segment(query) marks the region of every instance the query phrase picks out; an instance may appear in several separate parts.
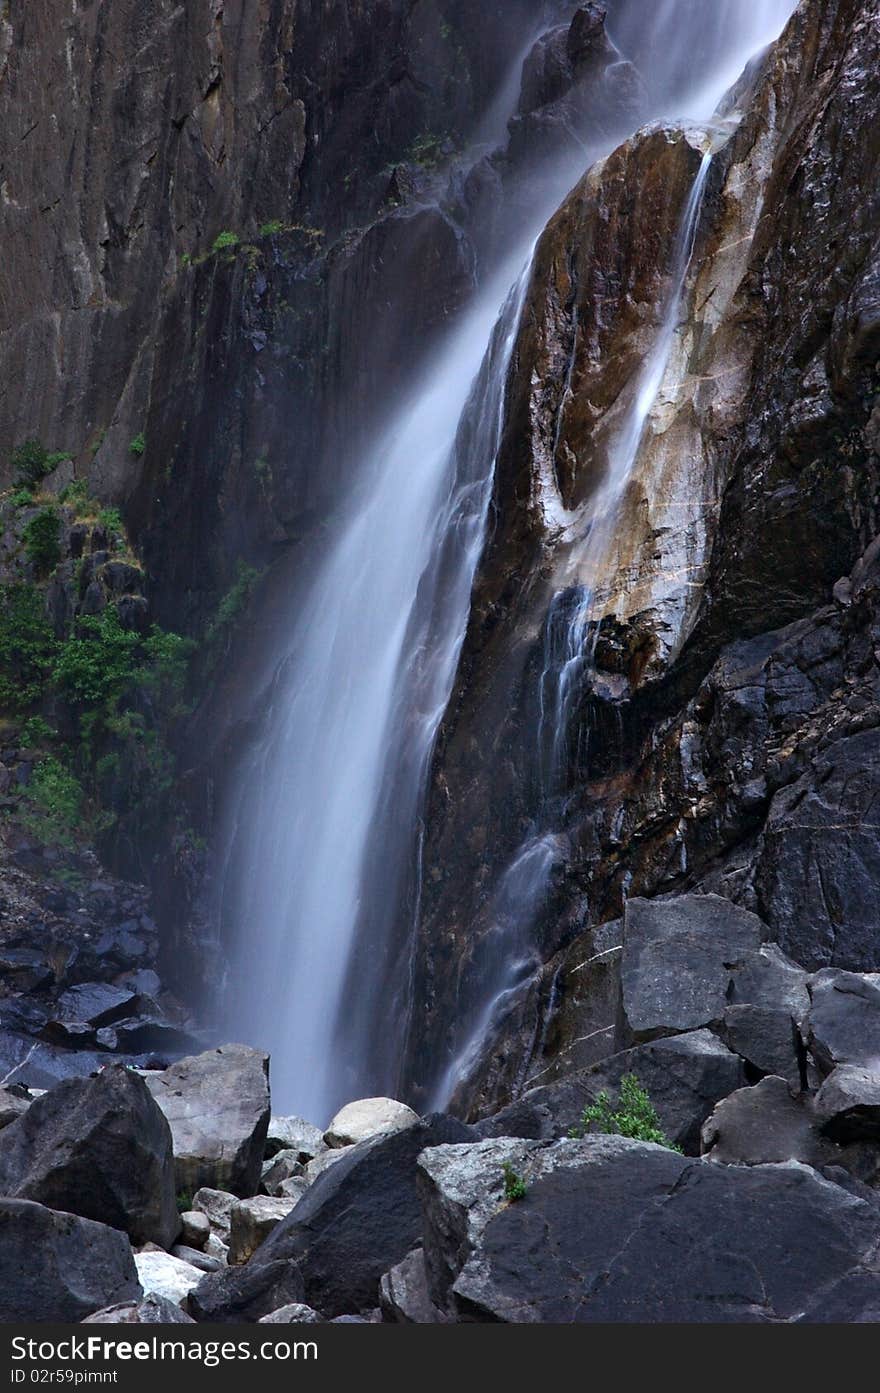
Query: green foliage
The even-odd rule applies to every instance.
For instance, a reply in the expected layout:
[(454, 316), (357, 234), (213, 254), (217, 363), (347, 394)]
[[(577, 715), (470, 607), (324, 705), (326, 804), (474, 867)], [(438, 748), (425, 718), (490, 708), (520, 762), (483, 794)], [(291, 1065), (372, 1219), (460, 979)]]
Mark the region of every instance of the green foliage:
[(584, 1109), (580, 1126), (571, 1130), (570, 1135), (574, 1137), (582, 1137), (590, 1130), (654, 1143), (679, 1152), (681, 1148), (669, 1141), (662, 1129), (658, 1115), (646, 1092), (640, 1085), (636, 1074), (627, 1074), (621, 1080), (617, 1109), (613, 1108), (607, 1092), (603, 1090), (599, 1095), (595, 1104)]
[(59, 495), (59, 502), (64, 505), (72, 505), (77, 507), (85, 503), (88, 499), (88, 486), (85, 479), (76, 479), (62, 489)]
[(25, 796), (26, 809), (22, 817), (23, 823), (44, 841), (68, 846), (72, 845), (79, 822), (84, 790), (76, 776), (54, 756), (48, 756), (37, 765)]
[(57, 733), (42, 716), (36, 715), (29, 718), (23, 725), (20, 735), (20, 743), (26, 749), (38, 748), (47, 745), (55, 738)]
[(99, 617), (91, 616), (81, 619), (78, 626), (79, 633), (62, 645), (52, 673), (53, 681), (72, 702), (79, 705), (93, 705), (114, 702), (133, 684), (140, 670), (138, 655), (140, 640), (134, 632), (122, 628), (116, 608), (110, 606)]
[(186, 1191), (179, 1191), (176, 1197), (176, 1204), (178, 1213), (182, 1214), (192, 1209), (192, 1195)]
[(261, 225), (259, 229), (259, 235), (263, 237), (275, 235), (283, 231), (284, 224), (278, 219), (272, 219)]
[(526, 1196), (527, 1188), (524, 1178), (518, 1174), (510, 1162), (505, 1162), (502, 1167), (504, 1186), (504, 1197), (510, 1204), (520, 1201)]
[(33, 494), (29, 488), (22, 487), (12, 492), (10, 500), (13, 507), (20, 508), (32, 505), (34, 501)]
[(43, 597), (32, 584), (20, 583), (0, 587), (0, 708), (16, 714), (26, 710), (40, 698), (53, 664), (58, 644), (48, 619)]
[(427, 171), (433, 171), (440, 165), (444, 157), (443, 152), (443, 147), (448, 137), (442, 134), (422, 133), (413, 143), (408, 152), (407, 160), (418, 164)]
[(215, 239), (212, 245), (212, 251), (215, 253), (225, 250), (233, 250), (238, 246), (240, 238), (235, 232), (228, 230), (222, 230)]
[(235, 625), (246, 607), (261, 573), (254, 568), (240, 561), (238, 567), (236, 580), (220, 601), (214, 618), (208, 626), (204, 638), (204, 649), (209, 661), (215, 661), (225, 649)]
[(124, 524), (119, 510), (114, 507), (108, 507), (100, 510), (97, 519), (98, 525), (111, 535), (120, 536), (124, 533)]
[(61, 559), (60, 536), (61, 522), (57, 510), (53, 507), (44, 507), (28, 521), (23, 534), (26, 554), (40, 575), (45, 575), (54, 569)]
[(12, 451), (10, 458), (16, 484), (32, 488), (50, 472), (48, 452), (38, 440), (29, 438)]
[(129, 446), (130, 453), (138, 457), (142, 456), (145, 452), (146, 448), (146, 439), (145, 434), (142, 430), (130, 441)]

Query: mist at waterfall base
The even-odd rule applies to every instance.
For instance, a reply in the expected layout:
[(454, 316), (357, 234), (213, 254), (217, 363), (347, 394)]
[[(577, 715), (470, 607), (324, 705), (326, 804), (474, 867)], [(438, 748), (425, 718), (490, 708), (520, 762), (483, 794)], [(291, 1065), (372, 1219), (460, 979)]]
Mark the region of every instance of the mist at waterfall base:
[[(593, 162), (631, 132), (621, 129), (611, 143), (585, 148), (577, 166), (567, 160), (540, 180), (531, 224), (501, 268), (491, 272), (406, 401), (388, 400), (387, 425), (361, 460), (344, 505), (308, 558), (287, 631), (278, 634), (275, 671), (260, 726), (226, 807), (217, 916), (229, 945), (230, 969), (224, 1032), (271, 1051), (274, 1105), (324, 1124), (340, 1103), (364, 1094), (396, 1092), (411, 1000), (409, 989), (421, 809), (436, 735), (451, 692), (468, 620), (471, 588), (482, 548), (504, 413), (504, 391), (528, 283), (529, 249), (560, 199)], [(609, 6), (608, 30), (624, 58), (650, 52), (647, 118), (705, 120), (751, 56), (776, 36), (793, 8), (792, 0), (659, 1), (647, 7), (630, 1)], [(527, 935), (559, 854), (553, 831), (536, 827), (492, 895), (493, 926), (474, 965), (450, 1059), (438, 1062), (434, 1103), (446, 1103), (492, 1033), (508, 998), (536, 968)], [(652, 403), (647, 378), (639, 393), (644, 415), (630, 457), (630, 469)], [(613, 499), (608, 497), (602, 526), (613, 527)], [(564, 723), (566, 702), (557, 692), (558, 721)], [(701, 90), (687, 90), (696, 69)]]

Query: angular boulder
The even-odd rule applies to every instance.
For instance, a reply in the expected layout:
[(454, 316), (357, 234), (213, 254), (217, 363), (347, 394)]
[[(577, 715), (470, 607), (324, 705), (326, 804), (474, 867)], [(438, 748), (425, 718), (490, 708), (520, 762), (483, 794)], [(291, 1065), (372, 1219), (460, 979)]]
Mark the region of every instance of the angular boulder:
[(417, 1247), (405, 1259), (382, 1277), (379, 1290), (381, 1310), (386, 1321), (401, 1324), (428, 1324), (443, 1323), (446, 1319), (431, 1299), (423, 1250)]
[(217, 1236), (224, 1244), (228, 1245), (232, 1210), (236, 1200), (236, 1196), (226, 1191), (212, 1189), (208, 1187), (203, 1187), (197, 1191), (193, 1198), (193, 1210), (204, 1215), (208, 1220), (211, 1232)]
[(625, 907), (621, 975), (623, 1012), (633, 1039), (640, 1040), (696, 1029), (722, 1020), (727, 1004), (733, 969), (746, 954), (758, 951), (765, 929), (758, 917), (717, 895), (691, 895), (665, 900), (631, 899)]
[(210, 1220), (206, 1214), (197, 1210), (188, 1210), (180, 1214), (181, 1230), (181, 1241), (194, 1249), (203, 1250), (211, 1234)]
[(0, 1088), (0, 1131), (12, 1123), (25, 1114), (30, 1106), (31, 1100), (8, 1090)]
[(236, 1202), (231, 1209), (228, 1260), (231, 1265), (239, 1265), (247, 1262), (280, 1222), (293, 1210), (295, 1201), (291, 1199), (280, 1199), (267, 1196), (257, 1196), (249, 1199)]
[(270, 1120), (265, 1147), (265, 1158), (269, 1159), (279, 1153), (291, 1151), (295, 1153), (295, 1159), (304, 1164), (325, 1150), (326, 1145), (320, 1128), (296, 1116), (273, 1116)]
[(417, 1159), (424, 1148), (472, 1138), (472, 1130), (452, 1117), (432, 1116), (400, 1131), (378, 1136), (353, 1147), (315, 1181), (291, 1213), (256, 1252), (249, 1267), (285, 1258), (295, 1259), (302, 1268), (307, 1301), (328, 1316), (371, 1310), (377, 1306), (380, 1279), (407, 1255), (421, 1238), (422, 1217), (416, 1186)]
[(99, 1309), (118, 1302), (138, 1302), (142, 1294), (130, 1244), (125, 1234), (111, 1227), (67, 1213), (61, 1213), (29, 1200), (0, 1199), (0, 1322), (78, 1322)]
[[(800, 1164), (729, 1167), (688, 1160), (655, 1146), (616, 1137), (591, 1137), (548, 1144), (497, 1140), (470, 1146), (441, 1147), (425, 1153), (420, 1163), (425, 1211), (425, 1253), (432, 1294), (459, 1319), (541, 1323), (773, 1323), (816, 1318), (823, 1292), (872, 1268), (880, 1236), (880, 1209)], [(527, 1182), (524, 1199), (505, 1203), (500, 1167), (507, 1160)]]
[(155, 1293), (150, 1293), (138, 1302), (125, 1302), (106, 1307), (85, 1318), (84, 1323), (162, 1324), (187, 1323), (194, 1323), (191, 1317), (184, 1313), (180, 1306)]
[(299, 1157), (298, 1150), (290, 1149), (277, 1152), (263, 1163), (261, 1174), (261, 1190), (271, 1196), (278, 1196), (283, 1182), (295, 1177), (303, 1177), (305, 1168)]
[(720, 1103), (703, 1127), (703, 1149), (710, 1161), (726, 1164), (745, 1165), (799, 1161), (817, 1168), (835, 1163), (839, 1153), (820, 1133), (809, 1096), (793, 1095), (787, 1081), (781, 1077), (769, 1076), (756, 1085), (738, 1090)]
[(295, 1261), (281, 1259), (259, 1265), (253, 1264), (231, 1268), (205, 1277), (187, 1298), (186, 1308), (196, 1321), (216, 1323), (252, 1323), (290, 1304), (301, 1304), (304, 1300), (304, 1288), (302, 1275)]
[(746, 1083), (743, 1062), (710, 1031), (705, 1029), (663, 1038), (620, 1053), (541, 1088), (528, 1091), (520, 1100), (474, 1128), (481, 1137), (515, 1136), (549, 1140), (567, 1136), (571, 1128), (579, 1123), (584, 1108), (595, 1103), (602, 1089), (616, 1094), (623, 1075), (634, 1073), (651, 1098), (668, 1139), (692, 1154), (700, 1154), (700, 1128), (718, 1102)]
[(815, 1099), (815, 1113), (824, 1133), (838, 1142), (847, 1143), (867, 1140), (880, 1141), (880, 1067), (869, 1069), (855, 1065), (839, 1065), (824, 1081)]
[(335, 1116), (322, 1138), (328, 1147), (339, 1148), (357, 1144), (374, 1136), (407, 1128), (418, 1122), (418, 1115), (406, 1105), (388, 1098), (371, 1098), (354, 1101), (344, 1106)]
[(269, 1324), (298, 1324), (321, 1323), (323, 1319), (320, 1314), (310, 1307), (301, 1303), (292, 1303), (267, 1315), (260, 1317), (258, 1323)]
[(205, 1274), (194, 1265), (168, 1253), (155, 1250), (148, 1250), (136, 1254), (134, 1259), (139, 1279), (145, 1294), (152, 1295), (179, 1306), (183, 1303), (189, 1292), (201, 1282)]
[(134, 1243), (156, 1242), (163, 1247), (170, 1246), (179, 1230), (170, 1128), (140, 1076), (122, 1064), (106, 1067), (94, 1078), (65, 1080), (32, 1103), (25, 1114), (0, 1132), (0, 1193), (75, 1213), (127, 1232)]
[(182, 1059), (162, 1072), (146, 1076), (149, 1089), (170, 1124), (173, 1139), (177, 1190), (191, 1195), (203, 1187), (226, 1190), (242, 1198), (257, 1194), (270, 1113), (267, 1054), (241, 1045), (230, 1045)]
[(808, 1047), (819, 1069), (826, 1075), (841, 1064), (851, 1064), (871, 1069), (880, 1068), (880, 973), (857, 973), (825, 968), (810, 979), (811, 1006), (805, 1022), (805, 1031)]

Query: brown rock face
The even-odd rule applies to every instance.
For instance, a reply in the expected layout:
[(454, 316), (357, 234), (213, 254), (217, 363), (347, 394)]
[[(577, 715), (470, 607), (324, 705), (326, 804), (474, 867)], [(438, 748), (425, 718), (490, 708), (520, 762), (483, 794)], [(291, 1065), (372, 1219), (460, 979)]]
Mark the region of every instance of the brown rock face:
[[(651, 128), (624, 145), (574, 191), (541, 239), (510, 385), (507, 428), (496, 480), (496, 523), (480, 574), (459, 685), (440, 739), (429, 818), (416, 997), (429, 1003), (414, 1032), (411, 1077), (414, 1087), (437, 1075), (429, 1061), (444, 1053), (447, 1023), (462, 1010), (481, 942), (491, 930), (495, 886), (527, 836), (548, 827), (557, 841), (557, 865), (531, 930), (536, 963), (547, 959), (585, 927), (619, 915), (622, 898), (704, 885), (758, 909), (787, 953), (810, 968), (828, 962), (865, 969), (880, 952), (865, 899), (878, 870), (857, 823), (877, 790), (876, 760), (848, 738), (879, 719), (868, 557), (859, 572), (860, 604), (842, 614), (819, 609), (877, 531), (878, 455), (872, 426), (880, 323), (877, 293), (877, 135), (874, 126), (880, 42), (876, 5), (838, 0), (801, 6), (759, 73), (734, 95), (710, 168), (693, 261), (663, 379), (598, 577), (580, 574), (571, 518), (584, 525), (637, 364), (652, 342), (670, 271), (670, 245), (699, 157), (699, 137)], [(595, 662), (575, 700), (562, 778), (548, 790), (538, 741), (555, 633), (582, 584), (596, 587), (588, 642), (595, 638)], [(492, 1055), (528, 1057), (554, 1013), (514, 1007), (509, 1033)], [(845, 841), (834, 853), (817, 841), (832, 812)], [(495, 1099), (509, 1098), (519, 1071), (507, 1060)], [(814, 803), (806, 828), (799, 810)]]

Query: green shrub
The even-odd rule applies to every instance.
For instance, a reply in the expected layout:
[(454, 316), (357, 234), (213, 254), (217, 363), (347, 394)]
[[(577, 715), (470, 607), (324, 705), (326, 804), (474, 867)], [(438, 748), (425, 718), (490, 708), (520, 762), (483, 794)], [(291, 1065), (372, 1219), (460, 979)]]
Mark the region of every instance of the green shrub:
[(61, 522), (58, 512), (54, 507), (44, 507), (27, 523), (23, 535), (26, 553), (39, 574), (45, 575), (57, 566), (61, 558), (60, 538)]
[(12, 492), (10, 500), (14, 508), (20, 508), (32, 505), (34, 501), (33, 493), (30, 488), (22, 487)]
[(138, 651), (140, 641), (135, 633), (122, 628), (115, 607), (108, 607), (100, 617), (90, 616), (79, 621), (79, 634), (63, 644), (54, 666), (52, 676), (59, 689), (77, 705), (93, 705), (115, 701), (134, 682), (140, 671)]
[(278, 219), (274, 219), (266, 222), (260, 226), (259, 231), (260, 236), (263, 237), (274, 235), (283, 231), (284, 224)]
[(146, 439), (145, 434), (142, 430), (132, 439), (129, 445), (129, 452), (138, 457), (142, 456), (145, 452), (146, 448)]
[(504, 1197), (510, 1203), (515, 1203), (525, 1198), (527, 1191), (526, 1183), (523, 1177), (518, 1174), (510, 1162), (505, 1162), (502, 1167), (504, 1186)]
[(52, 668), (59, 645), (50, 625), (42, 595), (31, 584), (19, 583), (0, 587), (0, 709), (17, 713), (24, 711), (40, 698)]
[(43, 840), (69, 846), (73, 844), (75, 832), (80, 823), (80, 814), (83, 801), (83, 789), (77, 778), (53, 755), (41, 761), (35, 768), (31, 783), (25, 794), (26, 808), (22, 816), (23, 823)]
[(32, 488), (44, 478), (50, 471), (48, 452), (38, 440), (30, 439), (25, 441), (12, 451), (10, 458), (16, 484)]
[(212, 251), (216, 253), (225, 250), (231, 250), (237, 247), (239, 243), (239, 237), (235, 232), (228, 230), (222, 230), (215, 239), (212, 245)]
[(121, 536), (124, 532), (124, 525), (122, 517), (118, 509), (114, 507), (108, 507), (100, 510), (97, 519), (98, 525), (113, 536)]
[(86, 481), (82, 479), (77, 479), (64, 487), (59, 494), (59, 502), (64, 505), (68, 504), (78, 506), (86, 502), (88, 498), (88, 486)]
[(646, 1092), (640, 1085), (636, 1074), (627, 1074), (621, 1080), (617, 1109), (612, 1107), (607, 1091), (603, 1090), (598, 1096), (596, 1103), (584, 1109), (580, 1126), (571, 1130), (570, 1135), (574, 1137), (582, 1137), (592, 1130), (657, 1144), (679, 1152), (680, 1147), (670, 1142), (661, 1128), (659, 1117)]
[(238, 567), (236, 580), (220, 601), (213, 620), (207, 627), (204, 638), (204, 647), (210, 662), (216, 660), (225, 647), (236, 623), (245, 609), (261, 573), (254, 568), (240, 561)]
[(39, 748), (49, 743), (57, 734), (43, 717), (37, 715), (31, 717), (24, 723), (20, 735), (20, 743), (26, 749)]

